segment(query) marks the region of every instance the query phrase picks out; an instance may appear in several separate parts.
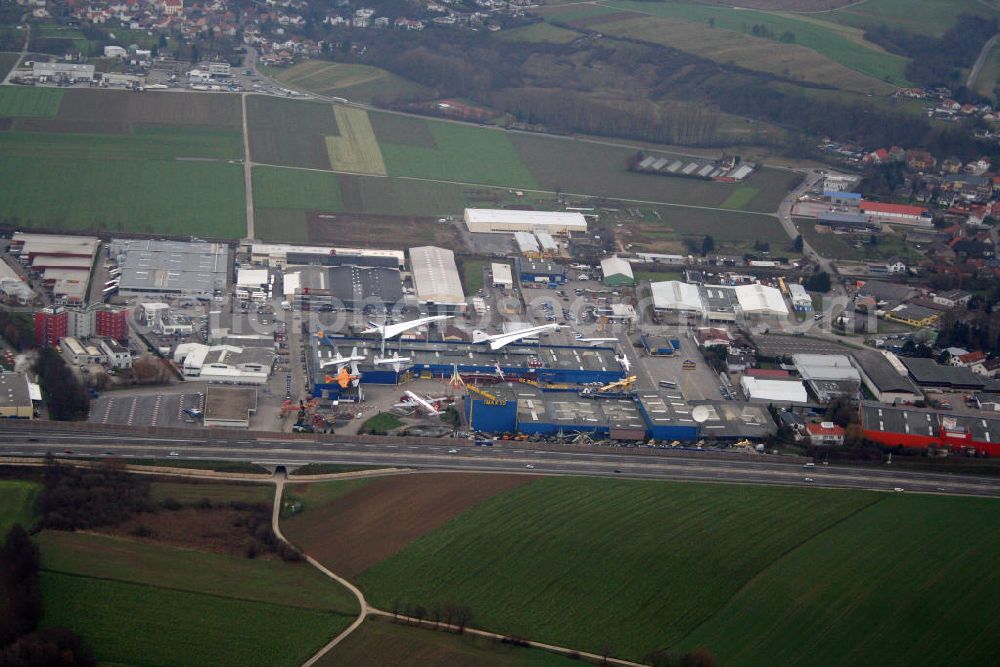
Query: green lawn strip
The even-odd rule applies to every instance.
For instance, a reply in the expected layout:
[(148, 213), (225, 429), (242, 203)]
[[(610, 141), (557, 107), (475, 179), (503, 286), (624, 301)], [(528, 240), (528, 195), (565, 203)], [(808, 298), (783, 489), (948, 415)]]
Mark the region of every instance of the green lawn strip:
[(674, 280), (679, 281), (683, 281), (683, 274), (678, 271), (634, 271), (636, 283), (646, 281), (654, 282), (669, 281)]
[[(245, 205), (242, 166), (237, 164), (191, 161), (137, 160), (83, 160), (69, 161), (47, 157), (6, 156), (0, 163), (0, 208), (7, 218), (16, 218), (22, 227), (58, 230), (82, 230), (190, 235), (215, 238), (241, 238), (245, 233)], [(51, 183), (60, 183), (59, 197), (52, 197)]]
[(436, 147), (432, 149), (403, 144), (380, 143), (386, 166), (390, 175), (418, 177), (427, 179), (480, 184), (504, 187), (535, 188), (539, 185), (520, 158), (506, 133), (461, 124), (410, 118), (413, 124), (427, 123), (433, 135)]
[(510, 30), (505, 30), (498, 34), (498, 38), (506, 41), (517, 42), (531, 42), (551, 44), (567, 44), (581, 37), (582, 33), (560, 27), (545, 22), (541, 22)]
[(9, 530), (14, 524), (19, 523), (26, 529), (30, 529), (38, 517), (38, 513), (36, 505), (38, 497), (42, 489), (41, 485), (33, 482), (10, 480), (0, 481), (0, 539), (4, 538)]
[[(167, 459), (140, 459), (130, 458), (127, 463), (131, 465), (158, 467), (166, 467), (201, 470), (209, 470), (218, 472), (260, 474), (269, 473), (266, 469), (251, 463), (233, 461), (211, 460)], [(106, 460), (102, 458), (95, 460)]]
[(721, 610), (683, 640), (683, 647), (710, 646), (721, 664), (845, 665), (990, 664), (1000, 648), (1000, 614), (996, 614), (1000, 591), (1000, 574), (993, 568), (974, 565), (990, 562), (1000, 547), (1000, 505), (993, 499), (894, 494), (854, 515), (771, 564)]
[(335, 211), (343, 210), (343, 206), (338, 178), (335, 173), (272, 167), (258, 167), (253, 168), (253, 185), (255, 205), (264, 208)]
[(41, 550), (43, 570), (104, 580), (113, 580), (194, 593), (272, 603), (278, 605), (351, 615), (357, 613), (357, 602), (349, 592), (306, 563), (288, 563), (273, 559), (249, 559), (110, 536), (56, 531), (44, 531), (35, 537)]
[(718, 609), (774, 559), (878, 498), (877, 494), (782, 488), (547, 478), (488, 500), (363, 573), (358, 580), (374, 604), (389, 609), (397, 600), (427, 607), (450, 600), (471, 606), (476, 626), (597, 652), (610, 645), (613, 655), (639, 660), (655, 649), (673, 646)]
[(352, 622), (353, 616), (226, 597), (43, 571), (39, 577), (44, 603), (43, 626), (66, 627), (82, 635), (92, 645), (98, 661), (138, 665), (279, 665), (299, 665)]
[(365, 420), (361, 427), (362, 432), (386, 433), (385, 432), (402, 426), (402, 421), (394, 414), (387, 412), (381, 412)]
[(19, 54), (15, 53), (0, 53), (0, 78), (5, 77), (19, 60)]
[(462, 263), (462, 280), (464, 289), (467, 294), (476, 294), (484, 285), (484, 268), (492, 263), (490, 260), (480, 259), (465, 259)]
[(3, 86), (0, 90), (0, 117), (33, 117), (50, 118), (55, 117), (58, 112), (64, 91), (60, 89), (25, 87)]
[(155, 481), (150, 484), (150, 497), (155, 502), (160, 502), (167, 498), (171, 498), (183, 504), (194, 504), (204, 499), (217, 503), (240, 502), (270, 504), (273, 500), (273, 485), (268, 483), (203, 481)]
[(725, 199), (721, 205), (722, 208), (733, 209), (744, 209), (754, 198), (759, 193), (759, 189), (751, 187), (741, 187), (734, 191)]

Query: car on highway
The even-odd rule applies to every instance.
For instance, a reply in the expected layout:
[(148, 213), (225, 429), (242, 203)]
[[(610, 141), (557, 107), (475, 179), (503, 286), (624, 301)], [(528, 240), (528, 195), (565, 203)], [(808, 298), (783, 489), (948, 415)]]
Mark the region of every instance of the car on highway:
[(180, 454), (176, 451), (171, 451), (170, 453), (169, 451), (169, 456), (174, 457), (180, 456), (178, 455)]
[(899, 493), (904, 492), (904, 488), (900, 487), (894, 487), (893, 491)]
[(526, 467), (528, 469), (534, 469), (534, 466), (531, 464), (526, 464), (525, 468)]
[(447, 450), (447, 453), (451, 454), (455, 454), (458, 453), (458, 449), (454, 448)]
[(814, 479), (810, 477), (803, 478), (805, 482), (810, 483), (814, 481)]
[(803, 467), (806, 468), (814, 468), (816, 464), (813, 462), (806, 462)]

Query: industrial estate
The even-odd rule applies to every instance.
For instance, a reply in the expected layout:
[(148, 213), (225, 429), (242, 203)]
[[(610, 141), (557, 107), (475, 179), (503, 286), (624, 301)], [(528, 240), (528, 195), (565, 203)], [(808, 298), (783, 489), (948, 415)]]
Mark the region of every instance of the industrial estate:
[(391, 2), (19, 0), (0, 5), (0, 613), (0, 665), (471, 665), (600, 664), (711, 667), (718, 665), (989, 664), (997, 653), (998, 584), (984, 564), (1000, 545), (1000, 261), (993, 251), (1000, 240), (1000, 8), (993, 0), (680, 2)]

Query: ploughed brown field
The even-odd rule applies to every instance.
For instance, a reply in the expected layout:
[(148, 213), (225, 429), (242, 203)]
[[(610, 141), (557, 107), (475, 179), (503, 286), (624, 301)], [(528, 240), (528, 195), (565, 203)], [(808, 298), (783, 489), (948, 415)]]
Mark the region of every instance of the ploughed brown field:
[[(282, 529), (285, 536), (311, 556), (342, 576), (353, 577), (395, 553), (426, 533), (436, 529), (463, 512), (497, 494), (532, 481), (530, 476), (517, 475), (430, 473), (387, 477), (373, 480), (329, 502), (308, 508), (304, 513), (283, 522)], [(286, 493), (308, 495), (308, 489), (300, 485), (286, 488)]]

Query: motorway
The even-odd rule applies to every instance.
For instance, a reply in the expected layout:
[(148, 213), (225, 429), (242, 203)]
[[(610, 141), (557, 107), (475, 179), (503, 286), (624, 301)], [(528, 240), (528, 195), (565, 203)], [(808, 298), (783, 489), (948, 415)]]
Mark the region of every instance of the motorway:
[(747, 460), (707, 454), (703, 459), (662, 450), (641, 452), (633, 449), (571, 451), (548, 449), (543, 445), (528, 447), (514, 442), (487, 448), (456, 439), (455, 444), (321, 443), (300, 440), (264, 439), (231, 439), (205, 442), (209, 434), (193, 433), (191, 437), (129, 437), (80, 433), (43, 433), (36, 430), (7, 427), (0, 438), (0, 457), (39, 457), (50, 451), (63, 458), (104, 456), (127, 459), (171, 458), (240, 461), (264, 465), (293, 467), (310, 463), (326, 463), (447, 470), (624, 477), (672, 480), (862, 489), (893, 492), (896, 488), (911, 492), (1000, 497), (1000, 478), (903, 471), (887, 467), (865, 468), (841, 465), (818, 465), (805, 469), (802, 464)]

